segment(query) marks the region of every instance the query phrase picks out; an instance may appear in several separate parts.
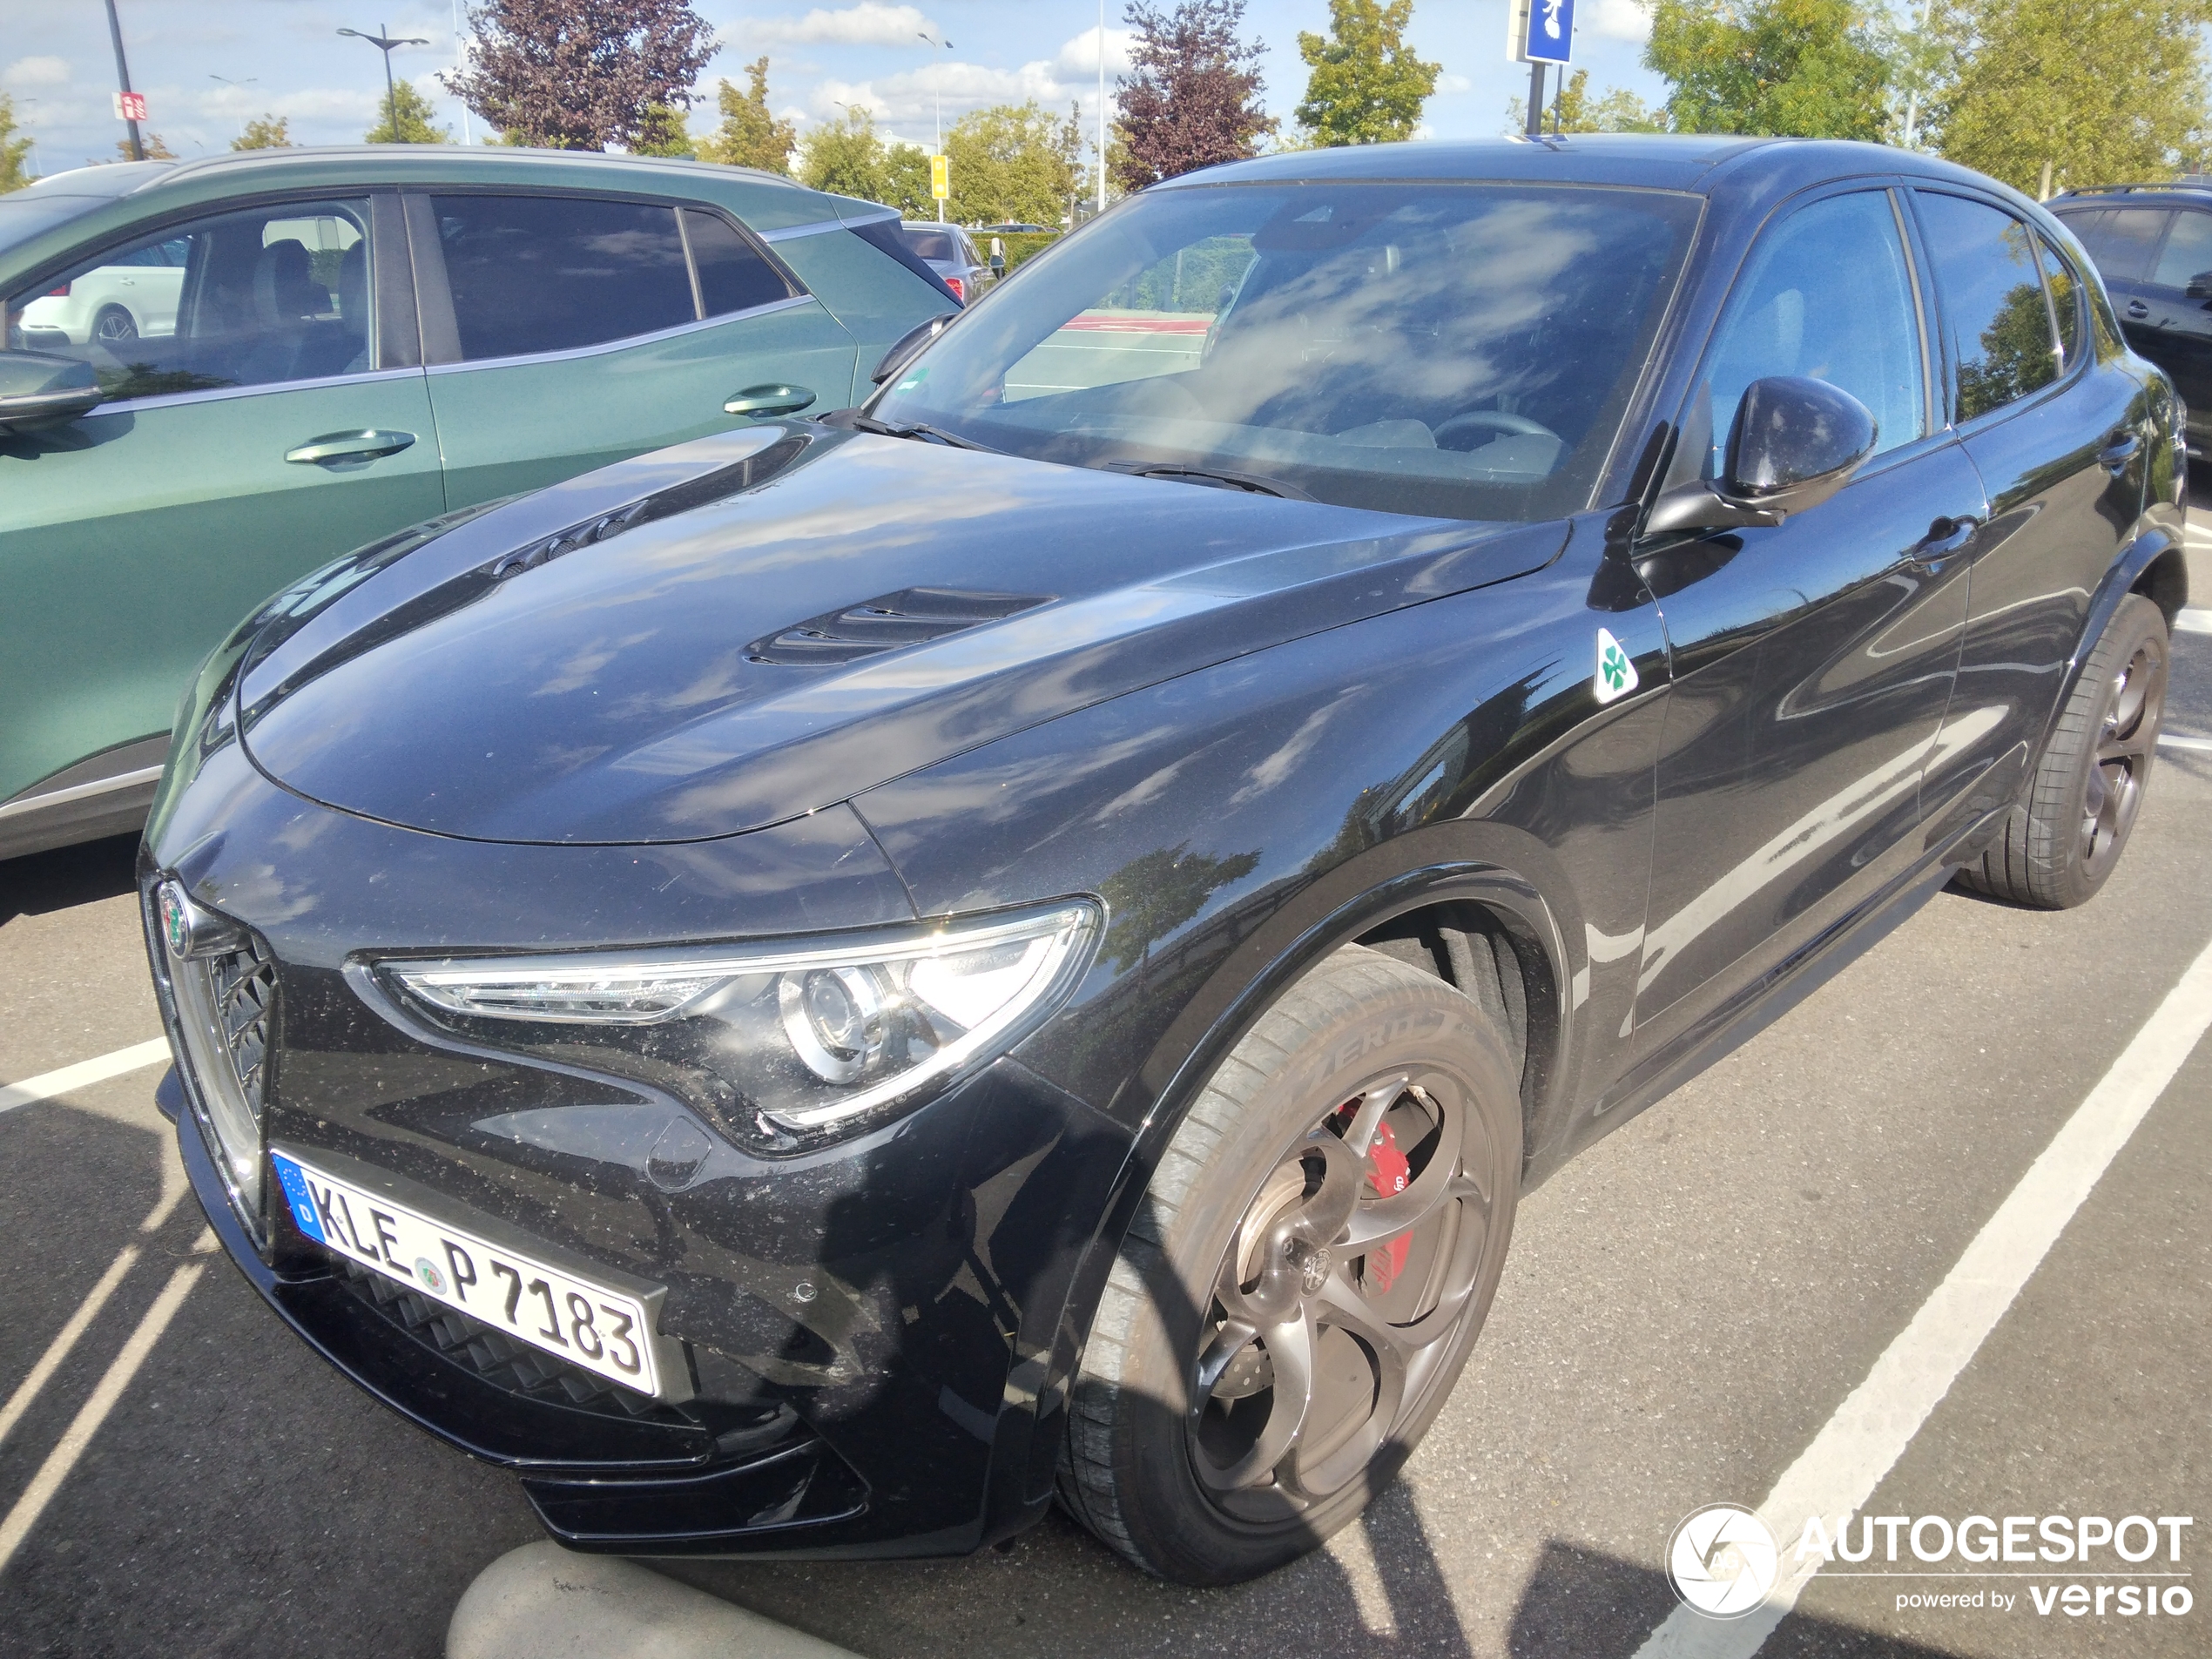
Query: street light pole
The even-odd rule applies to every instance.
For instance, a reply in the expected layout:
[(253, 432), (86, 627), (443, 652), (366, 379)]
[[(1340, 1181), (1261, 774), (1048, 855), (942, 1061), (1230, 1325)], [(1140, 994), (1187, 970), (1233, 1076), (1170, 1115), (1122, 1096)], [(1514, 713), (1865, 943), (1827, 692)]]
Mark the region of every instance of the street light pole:
[[(406, 142), (401, 136), (394, 81), (389, 59), (390, 51), (404, 44), (428, 44), (426, 37), (387, 37), (381, 31), (387, 26), (380, 23), (380, 34), (369, 35), (349, 29), (341, 29), (337, 32), (340, 37), (360, 38), (379, 48), (382, 53), (388, 87), (387, 115), (391, 125), (394, 142)], [(111, 16), (113, 0), (109, 0)]]
[(1107, 152), (1104, 84), (1105, 79), (1105, 0), (1099, 0), (1098, 19), (1097, 86), (1097, 112), (1096, 116), (1098, 160), (1096, 195), (1096, 211), (1103, 213), (1106, 206), (1106, 182)]
[[(115, 0), (105, 0), (105, 8), (110, 26), (120, 91), (126, 97), (132, 93)], [(138, 123), (135, 118), (126, 116), (125, 120), (132, 155), (134, 160), (144, 161), (146, 158)]]
[[(935, 153), (943, 154), (941, 126), (941, 84), (935, 91), (935, 130), (936, 133)], [(953, 49), (953, 43), (918, 30), (918, 37), (928, 43), (934, 49), (941, 47), (948, 51)]]

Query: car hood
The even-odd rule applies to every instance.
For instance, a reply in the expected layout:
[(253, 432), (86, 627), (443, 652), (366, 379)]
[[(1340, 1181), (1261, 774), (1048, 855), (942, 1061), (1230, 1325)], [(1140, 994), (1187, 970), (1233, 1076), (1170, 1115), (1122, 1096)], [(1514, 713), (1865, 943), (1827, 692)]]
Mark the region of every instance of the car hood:
[(1135, 477), (798, 423), (724, 435), (624, 462), (490, 510), (382, 563), (372, 549), (278, 600), (239, 680), (239, 725), (253, 763), (282, 786), (322, 804), (402, 826), (472, 840), (647, 844), (718, 837), (793, 819), (978, 745), (1127, 691), (1297, 637), (1534, 570), (1558, 554), (1566, 528), (1422, 519)]

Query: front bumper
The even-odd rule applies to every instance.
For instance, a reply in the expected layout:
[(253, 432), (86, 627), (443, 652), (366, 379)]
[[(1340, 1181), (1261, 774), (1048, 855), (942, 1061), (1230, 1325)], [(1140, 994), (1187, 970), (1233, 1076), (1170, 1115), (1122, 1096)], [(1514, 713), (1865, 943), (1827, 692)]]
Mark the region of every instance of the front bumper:
[(286, 1324), (337, 1370), (386, 1406), (471, 1456), (515, 1469), (547, 1530), (569, 1547), (599, 1551), (690, 1553), (741, 1548), (753, 1541), (789, 1548), (802, 1534), (858, 1518), (868, 1507), (867, 1486), (786, 1406), (765, 1402), (751, 1413), (645, 1406), (634, 1411), (559, 1403), (490, 1379), (479, 1366), (448, 1355), (423, 1322), (391, 1311), (408, 1294), (393, 1285), (391, 1298), (335, 1267), (281, 1273), (264, 1261), (240, 1222), (205, 1140), (179, 1074), (172, 1067), (157, 1088), (157, 1105), (176, 1123), (180, 1154), (197, 1197), (233, 1265)]

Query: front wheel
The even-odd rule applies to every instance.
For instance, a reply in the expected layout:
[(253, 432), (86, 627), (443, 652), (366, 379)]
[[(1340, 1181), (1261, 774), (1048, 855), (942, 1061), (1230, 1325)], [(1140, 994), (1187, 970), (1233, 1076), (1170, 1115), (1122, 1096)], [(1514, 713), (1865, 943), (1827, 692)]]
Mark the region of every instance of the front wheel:
[(132, 314), (121, 305), (111, 305), (102, 308), (96, 315), (92, 329), (93, 337), (101, 343), (111, 346), (128, 342), (138, 339), (138, 330)]
[(1285, 994), (1225, 1062), (1170, 1141), (1109, 1280), (1076, 1379), (1059, 1478), (1062, 1502), (1101, 1539), (1145, 1570), (1185, 1584), (1242, 1581), (1297, 1558), (1354, 1518), (1396, 1472), (1441, 1407), (1485, 1319), (1506, 1255), (1521, 1178), (1521, 1117), (1514, 1068), (1501, 1037), (1475, 1002), (1440, 980), (1367, 948), (1346, 947)]
[(2154, 762), (2168, 682), (2168, 635), (2163, 614), (2149, 599), (2132, 593), (2121, 601), (2089, 657), (2020, 806), (2014, 808), (1999, 838), (1979, 858), (1958, 872), (1961, 887), (2025, 906), (2055, 909), (2080, 905), (2097, 892), (2115, 867), (2139, 813)]

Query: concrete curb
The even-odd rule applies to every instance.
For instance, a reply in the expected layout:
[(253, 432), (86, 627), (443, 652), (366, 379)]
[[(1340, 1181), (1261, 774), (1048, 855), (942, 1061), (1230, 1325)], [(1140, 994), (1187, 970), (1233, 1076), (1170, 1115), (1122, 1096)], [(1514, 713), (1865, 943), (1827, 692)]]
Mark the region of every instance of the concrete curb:
[(496, 1561), (470, 1584), (455, 1609), (447, 1634), (446, 1659), (858, 1659), (848, 1651), (669, 1579), (625, 1559), (571, 1553), (548, 1541), (519, 1548)]

